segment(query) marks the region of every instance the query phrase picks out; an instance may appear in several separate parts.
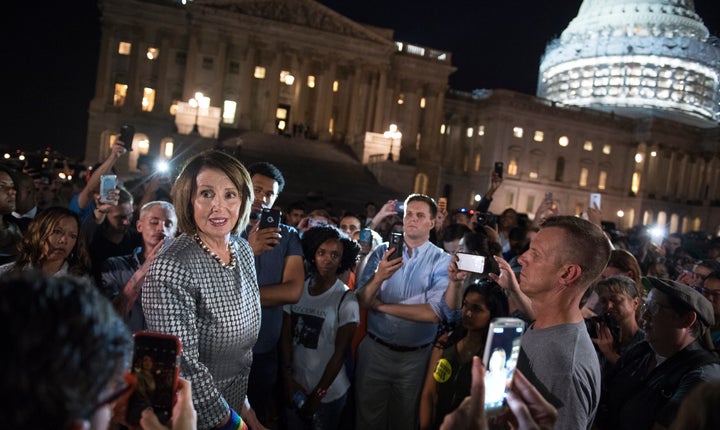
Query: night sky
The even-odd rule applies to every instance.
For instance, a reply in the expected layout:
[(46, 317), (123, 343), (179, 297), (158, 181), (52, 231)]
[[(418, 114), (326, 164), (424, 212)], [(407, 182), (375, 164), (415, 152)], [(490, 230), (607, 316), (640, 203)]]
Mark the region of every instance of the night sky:
[[(4, 131), (0, 146), (32, 150), (48, 146), (58, 149), (71, 157), (81, 158), (84, 153), (89, 102), (93, 98), (99, 45), (99, 13), (95, 0), (72, 0), (43, 2), (21, 1), (7, 2), (0, 27), (3, 39), (0, 49), (6, 83), (3, 92), (3, 115)], [(468, 91), (478, 88), (503, 88), (530, 94), (535, 94), (540, 59), (547, 43), (558, 36), (577, 13), (582, 0), (458, 0), (425, 2), (414, 0), (321, 0), (323, 4), (355, 21), (395, 30), (395, 40), (407, 42), (452, 52), (452, 64), (459, 69), (450, 78), (450, 87)], [(713, 35), (720, 35), (720, 0), (695, 0), (696, 9)]]

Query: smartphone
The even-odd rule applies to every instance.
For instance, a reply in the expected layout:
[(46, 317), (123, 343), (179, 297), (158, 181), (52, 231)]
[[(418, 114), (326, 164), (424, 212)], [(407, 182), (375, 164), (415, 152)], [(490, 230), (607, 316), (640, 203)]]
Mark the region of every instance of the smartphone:
[(120, 129), (120, 134), (118, 138), (123, 144), (124, 147), (129, 151), (133, 151), (132, 145), (134, 137), (135, 131), (134, 125), (127, 124), (123, 124)]
[(512, 379), (517, 363), (520, 350), (521, 338), (525, 328), (525, 324), (523, 320), (516, 318), (495, 318), (490, 323), (484, 351), (483, 360), (486, 370), (486, 374), (484, 378), (485, 386), (485, 408), (489, 415), (495, 416), (504, 413), (506, 395), (511, 386)]
[(371, 245), (372, 243), (372, 239), (373, 239), (371, 230), (369, 228), (365, 228), (360, 231), (359, 236), (359, 242), (364, 244)]
[(494, 172), (501, 178), (503, 177), (504, 163), (502, 162), (495, 162), (494, 165)]
[(128, 401), (126, 419), (129, 424), (138, 425), (142, 411), (151, 406), (161, 423), (167, 424), (172, 416), (172, 409), (176, 399), (179, 370), (179, 362), (182, 348), (180, 339), (176, 336), (145, 331), (133, 334), (134, 345), (131, 371), (136, 380), (136, 386)]
[(447, 198), (445, 197), (440, 197), (437, 204), (438, 206), (438, 211), (446, 211), (447, 207)]
[(393, 260), (398, 258), (402, 258), (404, 240), (403, 233), (393, 232), (390, 237), (389, 242), (389, 248), (395, 248), (388, 258), (388, 260)]
[(398, 214), (403, 214), (404, 212), (404, 201), (395, 201), (394, 206), (395, 212)]
[(113, 189), (117, 188), (117, 175), (108, 174), (110, 175), (101, 175), (100, 180), (100, 199), (99, 199), (101, 203), (106, 203), (110, 201), (109, 196), (109, 191)]
[(261, 214), (259, 226), (260, 229), (271, 227), (279, 227), (281, 216), (282, 214), (280, 210), (268, 208), (263, 208)]
[(590, 196), (590, 204), (589, 208), (592, 208), (601, 209), (601, 194), (597, 193), (591, 193)]
[(485, 268), (485, 257), (481, 255), (474, 254), (462, 252), (457, 252), (458, 259), (457, 263), (458, 269), (465, 271), (477, 273), (483, 273)]

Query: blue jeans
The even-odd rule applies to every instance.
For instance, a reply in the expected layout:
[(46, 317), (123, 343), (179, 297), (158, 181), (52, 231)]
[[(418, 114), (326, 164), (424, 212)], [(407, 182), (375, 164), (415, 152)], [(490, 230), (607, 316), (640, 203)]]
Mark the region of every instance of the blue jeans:
[(348, 393), (346, 392), (343, 396), (333, 401), (326, 403), (321, 403), (320, 407), (313, 416), (311, 422), (307, 422), (301, 417), (296, 409), (286, 409), (287, 425), (288, 430), (305, 430), (309, 429), (316, 430), (338, 430), (340, 417), (346, 402)]

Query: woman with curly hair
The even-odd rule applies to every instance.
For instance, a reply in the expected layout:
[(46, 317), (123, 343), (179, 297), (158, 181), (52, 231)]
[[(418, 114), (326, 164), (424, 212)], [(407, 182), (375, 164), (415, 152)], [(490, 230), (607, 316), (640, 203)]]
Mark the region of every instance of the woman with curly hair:
[(85, 241), (80, 230), (80, 223), (76, 214), (67, 208), (61, 207), (51, 207), (39, 212), (28, 225), (28, 229), (18, 247), (19, 251), (18, 258), (13, 262), (0, 266), (0, 273), (11, 271), (40, 270), (46, 274), (52, 276), (74, 275), (86, 278), (91, 281), (90, 270), (90, 260)]
[(347, 398), (351, 383), (346, 373), (344, 361), (359, 320), (359, 306), (354, 294), (337, 276), (354, 266), (360, 249), (360, 245), (333, 226), (319, 226), (307, 230), (301, 240), (309, 274), (300, 300), (295, 304), (284, 306), (284, 315), (281, 339), (281, 354), (284, 366), (288, 403), (295, 406), (295, 410), (288, 411), (288, 429), (336, 429)]

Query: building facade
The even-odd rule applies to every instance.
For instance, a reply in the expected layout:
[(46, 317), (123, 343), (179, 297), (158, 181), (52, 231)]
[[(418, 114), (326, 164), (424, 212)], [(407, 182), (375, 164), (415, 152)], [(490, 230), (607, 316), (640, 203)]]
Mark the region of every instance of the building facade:
[[(495, 213), (511, 206), (532, 216), (546, 192), (552, 192), (563, 213), (581, 214), (587, 207), (590, 193), (601, 192), (603, 217), (621, 227), (658, 223), (670, 231), (702, 230), (714, 233), (720, 223), (720, 129), (715, 118), (701, 118), (701, 125), (656, 116), (652, 107), (634, 117), (503, 90), (490, 90), (462, 93), (448, 88), (448, 77), (454, 70), (449, 52), (394, 40), (392, 30), (357, 23), (311, 0), (197, 0), (186, 5), (170, 0), (102, 0), (102, 37), (96, 92), (90, 108), (86, 161), (103, 160), (123, 123), (136, 125), (135, 149), (123, 170), (134, 171), (139, 154), (175, 159), (212, 145), (232, 145), (245, 130), (301, 136), (345, 144), (382, 184), (406, 194), (415, 191), (449, 198), (449, 208), (472, 207), (487, 188), (495, 161), (505, 162), (505, 181), (490, 208)], [(387, 135), (388, 149), (368, 154), (368, 148), (382, 147), (382, 139), (369, 141), (367, 135)]]

